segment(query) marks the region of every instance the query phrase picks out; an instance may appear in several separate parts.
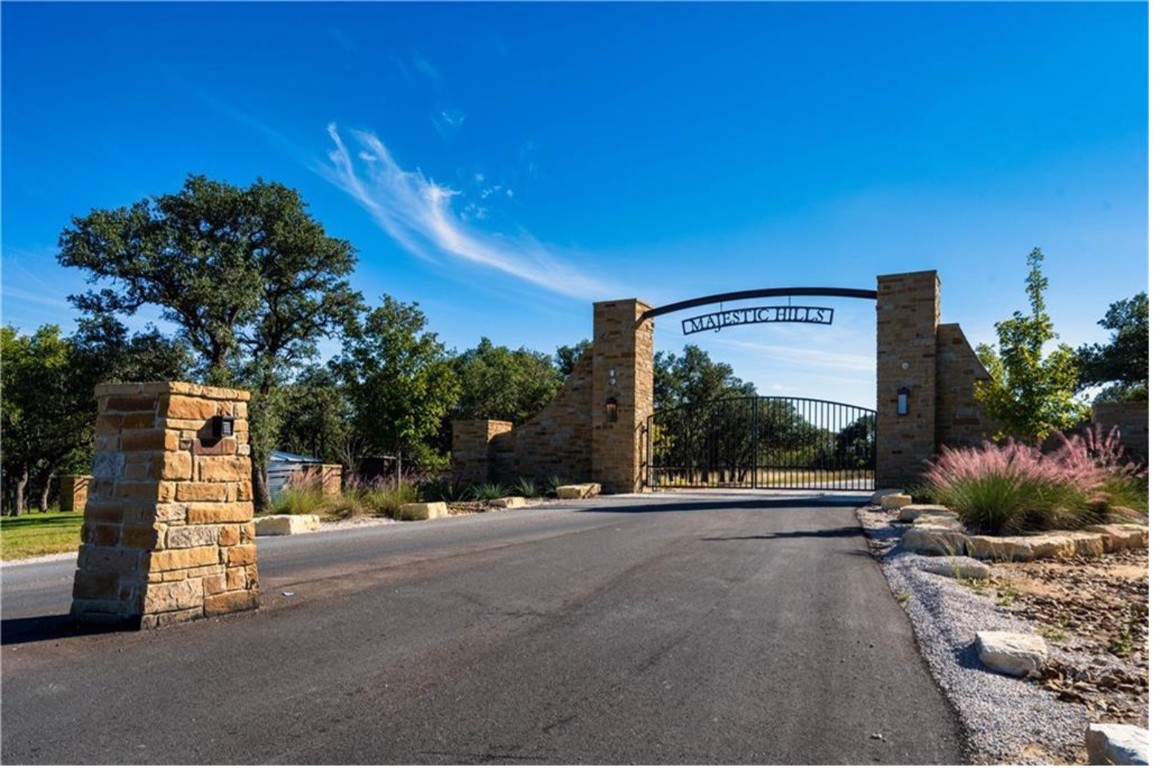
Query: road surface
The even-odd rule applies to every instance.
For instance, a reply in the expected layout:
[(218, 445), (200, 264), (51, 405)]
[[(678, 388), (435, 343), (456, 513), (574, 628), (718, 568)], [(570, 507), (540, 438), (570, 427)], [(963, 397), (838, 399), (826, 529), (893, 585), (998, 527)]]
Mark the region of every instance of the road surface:
[(727, 493), (631, 496), (442, 520), (258, 540), (263, 600), (261, 610), (144, 633), (79, 631), (66, 620), (73, 561), (3, 567), (1, 759), (5, 763), (221, 763), (782, 764), (959, 763), (965, 761), (960, 726), (917, 653), (908, 621), (870, 555), (853, 512), (854, 499)]

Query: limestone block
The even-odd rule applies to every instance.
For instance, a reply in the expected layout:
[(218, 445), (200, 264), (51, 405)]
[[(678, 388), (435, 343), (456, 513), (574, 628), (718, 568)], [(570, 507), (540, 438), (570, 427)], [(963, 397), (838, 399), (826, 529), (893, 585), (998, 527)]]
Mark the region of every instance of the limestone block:
[[(256, 532), (257, 536), (267, 536), (290, 535), (310, 532), (319, 530), (320, 526), (319, 517), (315, 515), (272, 515), (255, 519)], [(239, 532), (235, 538), (239, 539)]]
[(1026, 537), (1007, 536), (1003, 537), (979, 535), (968, 537), (969, 549), (969, 556), (982, 560), (1005, 561), (1026, 561), (1034, 559), (1034, 552), (1025, 541)]
[(1086, 730), (1085, 743), (1088, 754), (1088, 765), (1148, 765), (1149, 732), (1134, 725), (1118, 724), (1090, 724)]
[(144, 598), (144, 613), (149, 614), (196, 608), (202, 604), (204, 591), (202, 581), (198, 579), (186, 580), (149, 584), (146, 590)]
[(1106, 535), (1099, 533), (1077, 531), (1064, 533), (1073, 542), (1076, 556), (1089, 557), (1098, 557), (1106, 552)]
[(943, 505), (923, 504), (909, 504), (900, 508), (898, 520), (901, 522), (909, 523), (913, 522), (920, 517), (926, 515), (930, 515), (938, 517), (950, 517), (956, 519), (958, 515)]
[(955, 555), (966, 552), (966, 538), (964, 534), (946, 527), (922, 525), (913, 527), (902, 536), (901, 543), (905, 549), (921, 554), (932, 555)]
[(445, 502), (429, 502), (425, 503), (412, 503), (401, 505), (401, 516), (405, 519), (409, 519), (424, 520), (442, 518), (449, 516), (447, 505)]
[(217, 545), (219, 537), (219, 526), (181, 526), (169, 528), (166, 541), (167, 548), (174, 549)]
[(1048, 654), (1047, 646), (1043, 638), (1037, 635), (1008, 632), (980, 631), (976, 633), (979, 659), (986, 667), (1003, 674), (1019, 677), (1038, 673)]
[(883, 498), (888, 495), (901, 494), (904, 492), (904, 488), (885, 488), (881, 489), (877, 489), (873, 494), (871, 498), (871, 503), (875, 505), (880, 505)]
[(497, 508), (518, 508), (526, 506), (524, 497), (512, 496), (495, 499), (490, 501), (490, 505)]
[(992, 570), (988, 565), (970, 557), (962, 556), (948, 556), (950, 557), (934, 558), (921, 563), (921, 570), (957, 579), (965, 579), (984, 580), (989, 578)]
[(1148, 527), (1140, 524), (1127, 524), (1116, 523), (1110, 524), (1087, 526), (1084, 531), (1104, 534), (1106, 551), (1115, 552), (1127, 549), (1143, 549), (1148, 547)]
[(567, 499), (565, 500), (591, 498), (599, 495), (601, 491), (601, 487), (599, 483), (586, 483), (563, 486), (557, 486), (556, 491), (558, 499)]
[(904, 506), (912, 504), (912, 497), (906, 494), (899, 493), (895, 494), (890, 494), (882, 497), (880, 503), (883, 509), (887, 511), (893, 511), (898, 510)]
[(926, 513), (919, 516), (911, 522), (914, 528), (934, 528), (950, 530), (961, 532), (965, 531), (965, 525), (956, 516), (951, 514), (945, 515), (930, 513)]

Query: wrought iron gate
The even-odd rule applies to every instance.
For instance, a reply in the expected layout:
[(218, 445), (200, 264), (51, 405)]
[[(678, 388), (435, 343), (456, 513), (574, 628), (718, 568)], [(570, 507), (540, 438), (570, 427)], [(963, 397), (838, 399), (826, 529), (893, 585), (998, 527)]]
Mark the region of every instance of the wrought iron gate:
[(659, 411), (649, 418), (647, 428), (647, 484), (655, 488), (688, 487), (775, 488), (842, 490), (873, 490), (876, 452), (876, 411), (845, 404), (804, 398), (741, 397)]

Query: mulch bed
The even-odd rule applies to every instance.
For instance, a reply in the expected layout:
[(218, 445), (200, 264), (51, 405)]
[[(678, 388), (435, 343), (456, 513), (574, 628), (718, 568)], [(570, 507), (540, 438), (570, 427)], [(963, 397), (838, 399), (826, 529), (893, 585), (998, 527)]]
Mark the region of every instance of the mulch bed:
[(1132, 550), (1099, 557), (998, 564), (998, 575), (989, 582), (999, 604), (1012, 613), (1034, 624), (1056, 651), (1045, 668), (1039, 684), (1056, 692), (1060, 699), (1085, 704), (1092, 722), (1128, 723), (1147, 729), (1149, 709), (1148, 600), (1149, 552)]

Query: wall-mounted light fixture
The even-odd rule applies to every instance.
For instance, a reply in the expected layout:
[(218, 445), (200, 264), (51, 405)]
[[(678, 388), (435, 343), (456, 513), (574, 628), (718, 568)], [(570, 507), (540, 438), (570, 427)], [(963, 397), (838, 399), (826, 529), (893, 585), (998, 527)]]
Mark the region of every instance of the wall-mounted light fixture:
[(616, 373), (615, 368), (610, 368), (608, 376), (609, 376), (608, 380), (609, 386), (616, 386)]
[(212, 418), (210, 422), (210, 435), (212, 439), (218, 439), (234, 436), (234, 417), (219, 415)]
[(906, 387), (902, 386), (897, 391), (897, 415), (908, 415), (909, 403), (909, 398), (910, 390)]
[(605, 414), (606, 422), (613, 423), (617, 422), (618, 418), (618, 403), (616, 399), (610, 396), (605, 403)]

